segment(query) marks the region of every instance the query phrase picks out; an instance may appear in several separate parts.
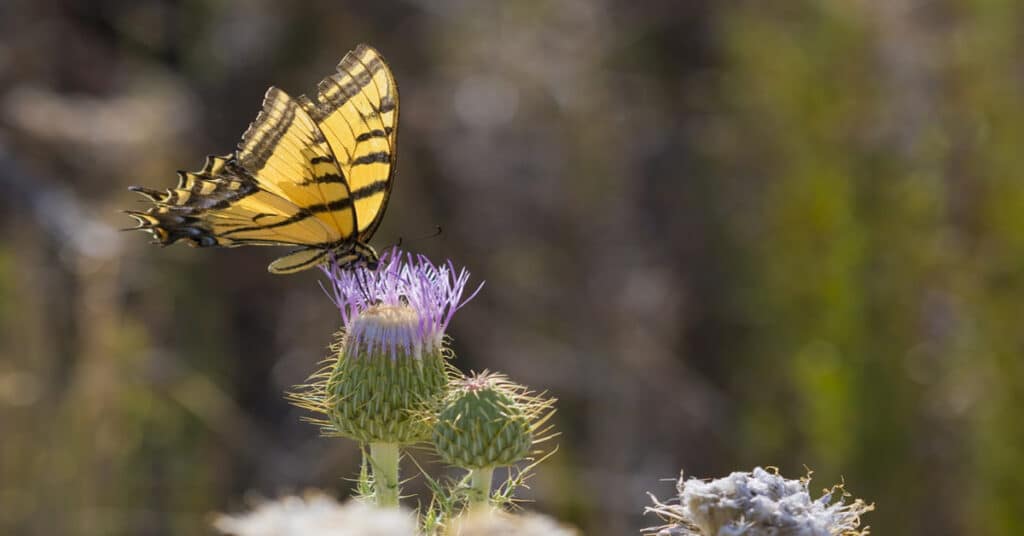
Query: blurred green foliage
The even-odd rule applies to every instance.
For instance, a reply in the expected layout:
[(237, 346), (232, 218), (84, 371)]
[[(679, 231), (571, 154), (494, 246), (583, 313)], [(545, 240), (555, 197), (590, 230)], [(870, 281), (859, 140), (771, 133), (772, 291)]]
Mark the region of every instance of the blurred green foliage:
[[(263, 273), (271, 251), (159, 249), (113, 229), (130, 224), (114, 210), (136, 206), (125, 185), (170, 186), (177, 168), (197, 169), (205, 154), (230, 151), (271, 83), (297, 94), (309, 91), (356, 42), (367, 41), (383, 51), (395, 71), (402, 97), (398, 179), (377, 246), (405, 237), (405, 247), (467, 265), (488, 286), (451, 324), (460, 369), (494, 369), (559, 398), (560, 449), (532, 481), (531, 505), (597, 534), (628, 534), (654, 522), (639, 517), (648, 489), (666, 497), (678, 468), (699, 477), (773, 464), (792, 477), (812, 467), (818, 483), (844, 479), (853, 493), (879, 505), (866, 519), (878, 534), (1024, 534), (1024, 329), (1024, 81), (1020, 73), (1024, 7), (1008, 0), (895, 0), (628, 2), (539, 0), (510, 3), (464, 2), (72, 2), (12, 0), (0, 5), (0, 374), (0, 530), (5, 534), (193, 534), (205, 532), (211, 511), (240, 509), (248, 492), (267, 495), (314, 486), (345, 495), (358, 468), (358, 449), (350, 442), (320, 438), (280, 396), (315, 370), (340, 321), (311, 274), (277, 278)], [(442, 237), (422, 240), (437, 224)]]

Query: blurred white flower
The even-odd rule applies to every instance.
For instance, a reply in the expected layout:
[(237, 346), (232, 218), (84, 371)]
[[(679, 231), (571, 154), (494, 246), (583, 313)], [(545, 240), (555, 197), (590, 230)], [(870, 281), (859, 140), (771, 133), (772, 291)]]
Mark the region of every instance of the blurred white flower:
[(693, 478), (685, 480), (681, 477), (677, 486), (679, 493), (678, 503), (667, 504), (655, 501), (655, 506), (647, 509), (670, 521), (672, 525), (650, 529), (660, 536), (830, 536), (867, 534), (867, 529), (859, 531), (861, 515), (873, 509), (873, 505), (869, 505), (858, 499), (849, 504), (844, 503), (841, 485), (837, 486), (816, 500), (812, 499), (808, 489), (809, 479), (787, 480), (780, 475), (758, 467), (751, 472), (735, 472), (726, 477), (706, 482)]
[(311, 492), (302, 497), (288, 496), (274, 501), (262, 503), (250, 512), (236, 515), (221, 515), (214, 522), (214, 527), (223, 533), (238, 536), (413, 536), (417, 534), (416, 522), (412, 513), (405, 510), (383, 509), (355, 500), (342, 504), (330, 497), (318, 492)]
[(579, 536), (578, 531), (547, 516), (535, 513), (527, 513), (520, 515), (515, 515), (499, 511), (480, 511), (454, 521), (447, 534), (453, 536)]

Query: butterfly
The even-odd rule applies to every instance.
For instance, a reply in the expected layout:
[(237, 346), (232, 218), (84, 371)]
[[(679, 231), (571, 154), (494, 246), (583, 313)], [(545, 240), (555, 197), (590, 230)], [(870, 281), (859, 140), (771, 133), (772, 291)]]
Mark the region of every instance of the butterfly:
[(195, 247), (232, 247), (248, 245), (297, 247), (268, 266), (270, 272), (280, 274), (301, 271), (331, 260), (343, 266), (361, 263), (375, 269), (379, 257), (368, 242), (380, 223), (390, 195), (394, 177), (398, 96), (393, 76), (381, 55), (370, 46), (360, 45), (342, 58), (335, 73), (319, 82), (315, 96), (293, 98), (274, 86), (266, 92), (261, 113), (249, 126), (233, 154), (208, 157), (203, 169), (196, 172), (178, 172), (178, 184), (174, 189), (160, 190), (131, 186), (154, 204), (146, 211), (126, 211), (139, 224), (133, 228), (150, 233), (157, 244), (168, 245), (181, 240)]

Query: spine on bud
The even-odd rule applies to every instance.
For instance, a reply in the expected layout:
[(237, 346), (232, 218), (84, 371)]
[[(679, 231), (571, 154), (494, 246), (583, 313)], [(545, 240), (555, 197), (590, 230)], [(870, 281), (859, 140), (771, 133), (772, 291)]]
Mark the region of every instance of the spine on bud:
[(471, 469), (511, 465), (521, 460), (528, 454), (533, 438), (529, 420), (522, 408), (518, 406), (512, 396), (493, 386), (486, 386), (480, 389), (457, 388), (441, 411), (433, 431), (433, 440), (442, 460), (451, 465)]
[(469, 498), (472, 503), (486, 503), (489, 498), (493, 471), (495, 467), (512, 465), (526, 458), (537, 441), (538, 428), (548, 418), (553, 400), (527, 395), (524, 388), (508, 381), (503, 376), (486, 373), (455, 381), (443, 403), (434, 425), (432, 437), (435, 448), (445, 463), (470, 470), (471, 476)]

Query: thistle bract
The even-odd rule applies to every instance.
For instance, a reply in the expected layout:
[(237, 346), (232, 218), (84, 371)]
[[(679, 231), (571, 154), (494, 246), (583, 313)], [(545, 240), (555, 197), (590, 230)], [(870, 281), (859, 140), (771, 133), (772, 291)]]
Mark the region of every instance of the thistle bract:
[(407, 306), (378, 305), (366, 310), (354, 319), (348, 331), (343, 336), (337, 361), (326, 383), (326, 410), (334, 433), (368, 443), (379, 442), (406, 444), (429, 439), (429, 425), (417, 415), (434, 400), (443, 395), (447, 380), (446, 363), (441, 344), (413, 344), (415, 352), (404, 345), (416, 330), (417, 318), (414, 310)]
[(522, 387), (507, 381), (503, 376), (484, 373), (480, 375), (458, 380), (448, 394), (434, 426), (432, 438), (436, 449), (446, 464), (469, 469), (481, 469), (514, 464), (527, 456), (534, 441), (535, 426), (541, 413), (550, 408), (551, 401), (527, 396)]
[(406, 444), (430, 440), (430, 424), (421, 417), (444, 393), (448, 380), (447, 351), (444, 346), (445, 330), (454, 313), (472, 297), (462, 298), (469, 275), (465, 269), (456, 272), (451, 263), (437, 266), (422, 256), (404, 255), (394, 250), (384, 254), (377, 270), (360, 267), (346, 270), (334, 264), (324, 268), (330, 284), (329, 292), (342, 315), (343, 325), (335, 355), (302, 394), (293, 397), (301, 406), (324, 414), (327, 421), (319, 421), (327, 434), (348, 437), (362, 442)]

